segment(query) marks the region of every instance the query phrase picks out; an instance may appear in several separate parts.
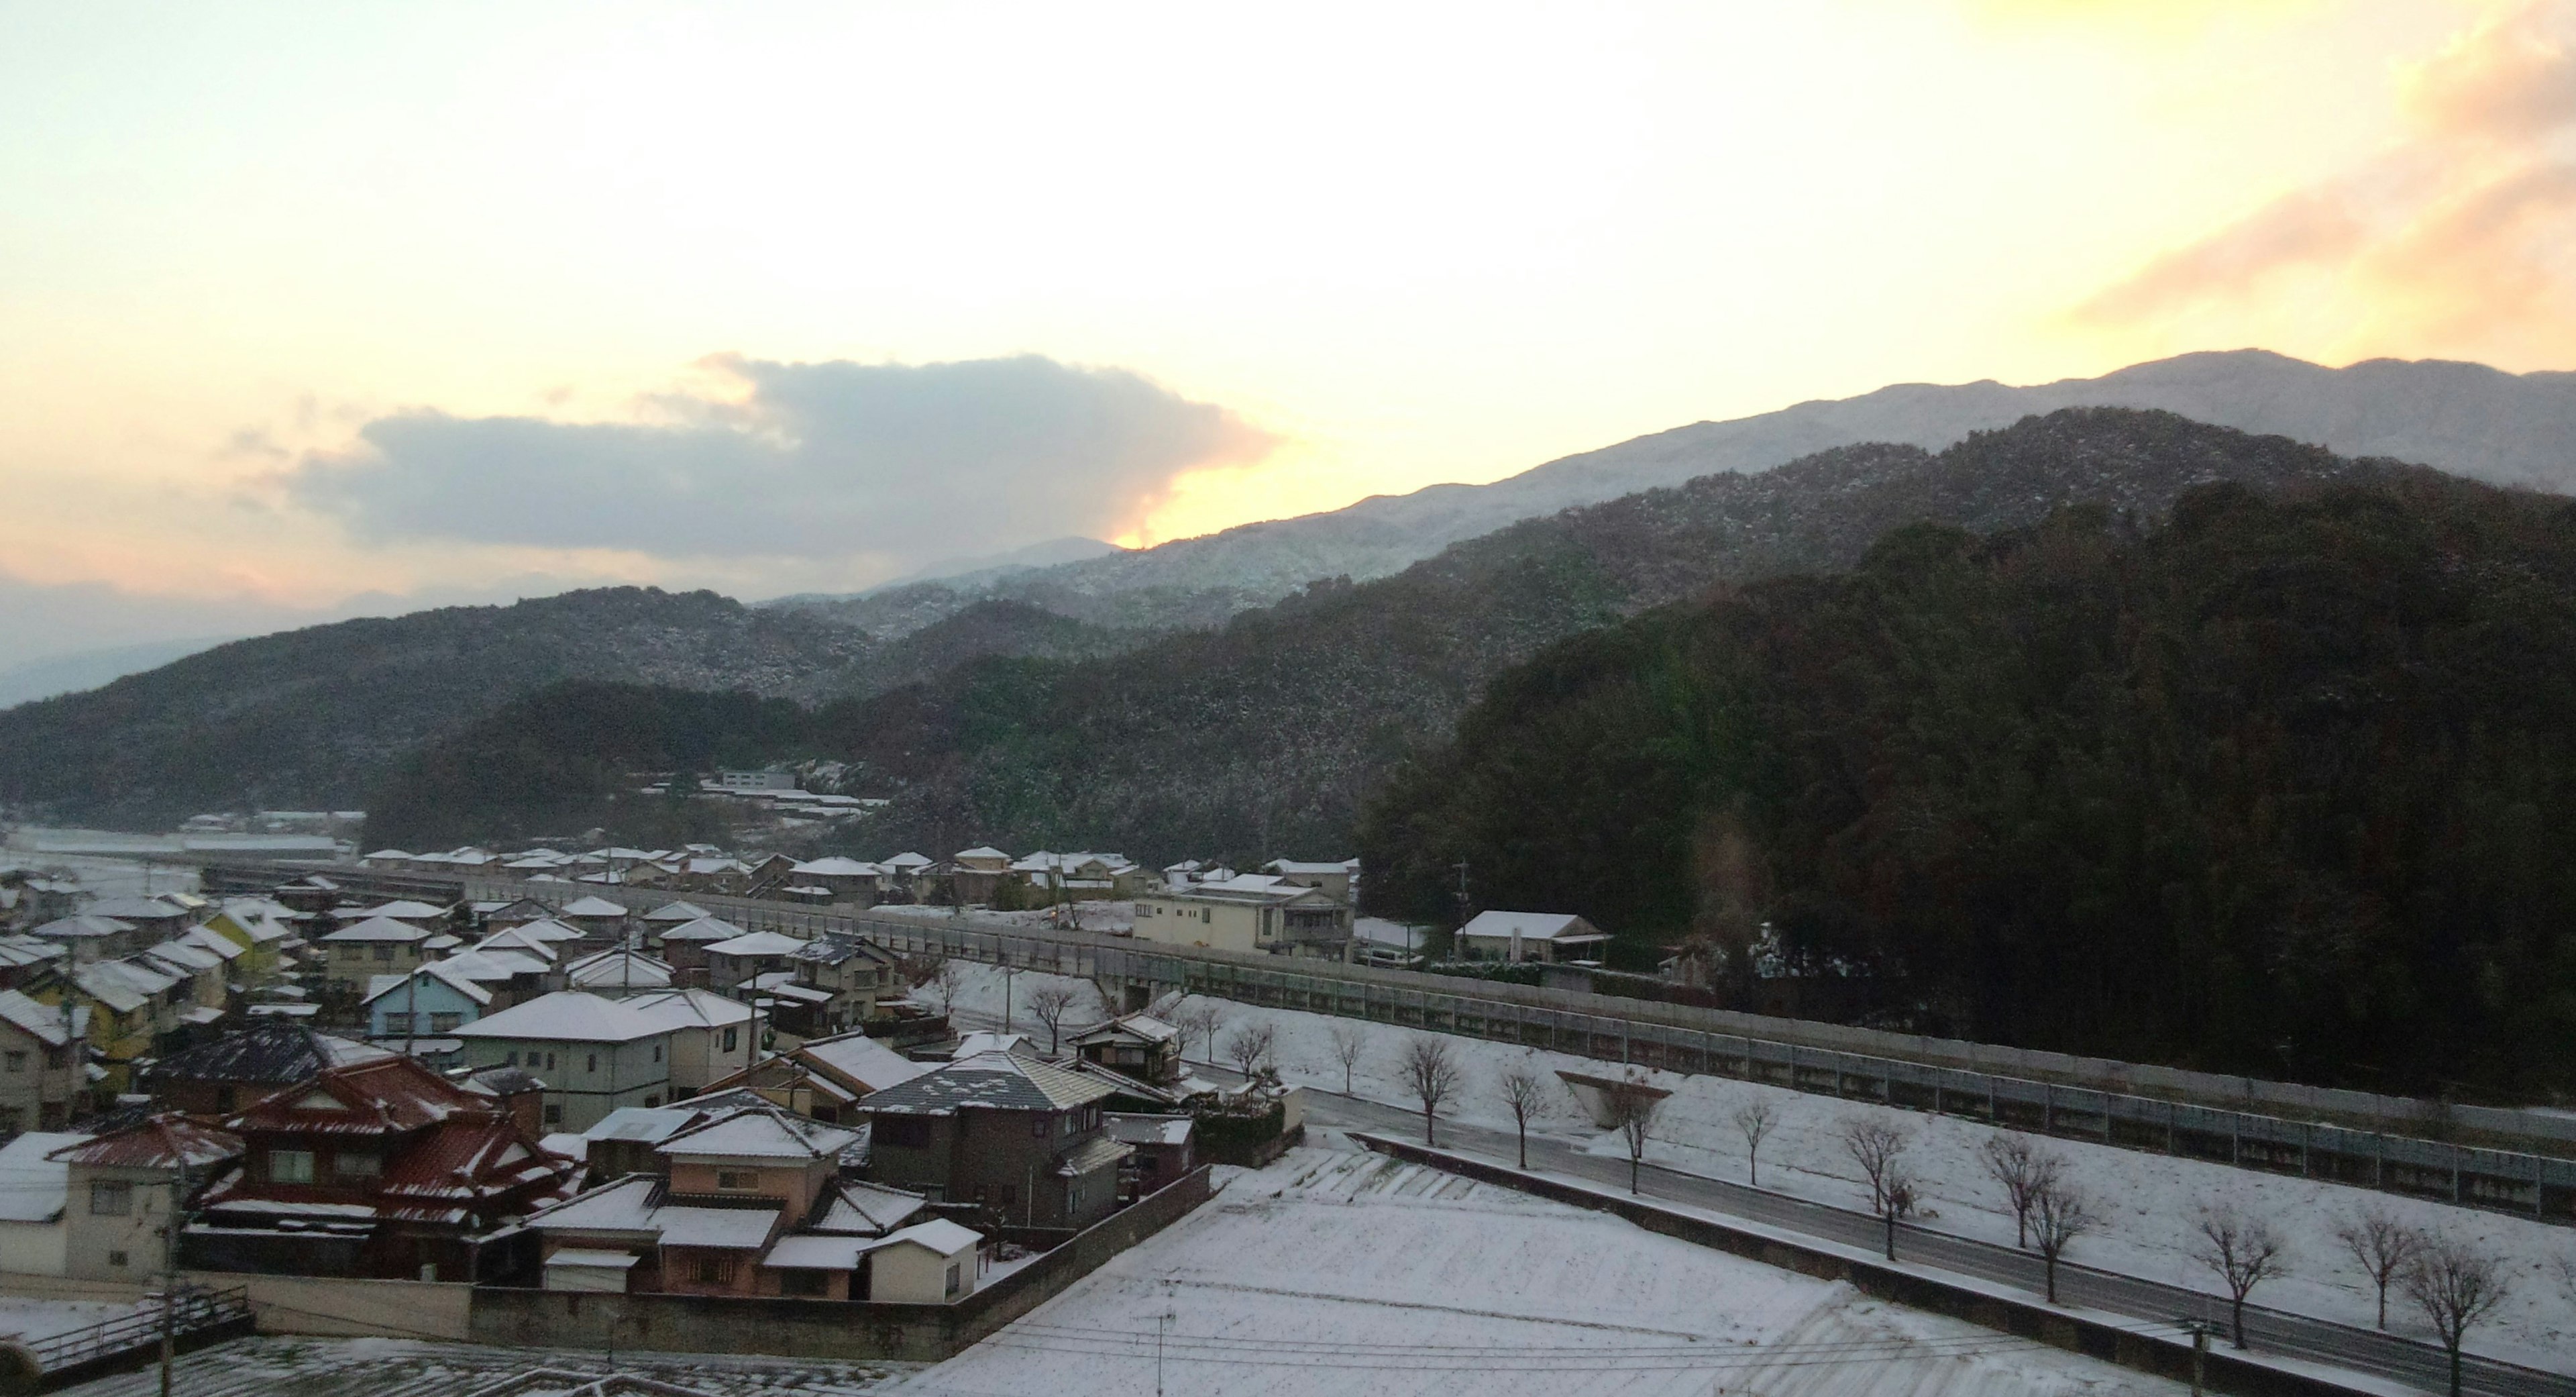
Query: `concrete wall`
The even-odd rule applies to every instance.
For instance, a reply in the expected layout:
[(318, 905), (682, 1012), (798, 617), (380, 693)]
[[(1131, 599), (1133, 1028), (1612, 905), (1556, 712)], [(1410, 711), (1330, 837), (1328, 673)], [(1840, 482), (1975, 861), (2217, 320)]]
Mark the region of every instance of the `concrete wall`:
[(49, 1222), (0, 1221), (0, 1274), (59, 1276), (65, 1272), (68, 1219), (66, 1215)]
[(473, 1338), (470, 1320), (476, 1289), (464, 1283), (288, 1276), (228, 1272), (191, 1272), (188, 1279), (217, 1288), (244, 1288), (256, 1313), (260, 1333), (326, 1336), (384, 1336), (465, 1341)]

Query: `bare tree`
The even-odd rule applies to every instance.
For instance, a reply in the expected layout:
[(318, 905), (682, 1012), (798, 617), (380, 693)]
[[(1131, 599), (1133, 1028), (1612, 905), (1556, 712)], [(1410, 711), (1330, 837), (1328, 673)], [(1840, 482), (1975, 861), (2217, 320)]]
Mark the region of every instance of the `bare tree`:
[(2421, 1239), (2399, 1282), (2405, 1293), (2434, 1326), (2448, 1355), (2449, 1395), (2460, 1397), (2462, 1382), (2462, 1344), (2468, 1331), (2491, 1316), (2511, 1292), (2497, 1256), (2455, 1236), (2441, 1235)]
[(1439, 1105), (1458, 1091), (1463, 1081), (1463, 1074), (1446, 1040), (1428, 1034), (1415, 1036), (1405, 1047), (1399, 1060), (1399, 1075), (1412, 1095), (1420, 1102), (1425, 1117), (1426, 1143), (1436, 1147), (1436, 1116)]
[(1986, 1172), (1999, 1184), (2016, 1218), (2016, 1247), (2029, 1247), (2029, 1228), (2034, 1202), (2042, 1190), (2059, 1177), (2063, 1167), (2062, 1158), (2042, 1148), (2028, 1136), (2015, 1132), (2004, 1132), (1986, 1138), (1979, 1150)]
[(1213, 1000), (1199, 999), (1188, 1003), (1172, 1016), (1171, 1021), (1182, 1032), (1184, 1052), (1190, 1034), (1198, 1034), (1207, 1041), (1206, 1061), (1216, 1060), (1216, 1035), (1225, 1018), (1223, 1007)]
[(1226, 1056), (1246, 1078), (1251, 1078), (1271, 1060), (1276, 1038), (1275, 1028), (1268, 1024), (1247, 1024), (1236, 1029), (1226, 1041)]
[(1031, 1014), (1047, 1027), (1050, 1033), (1049, 1055), (1054, 1056), (1059, 1050), (1061, 1025), (1080, 997), (1080, 992), (1071, 986), (1046, 986), (1033, 991), (1027, 1002)]
[(940, 956), (928, 962), (917, 974), (914, 984), (916, 988), (927, 988), (938, 998), (942, 1015), (952, 1014), (954, 999), (962, 986), (963, 974), (962, 966), (951, 958)]
[(1527, 1132), (1530, 1119), (1543, 1113), (1550, 1099), (1546, 1084), (1536, 1071), (1524, 1062), (1506, 1069), (1497, 1082), (1499, 1094), (1514, 1118), (1519, 1138), (1519, 1168), (1527, 1170)]
[(1910, 1132), (1900, 1125), (1868, 1116), (1856, 1116), (1845, 1121), (1839, 1134), (1847, 1152), (1861, 1168), (1869, 1188), (1872, 1211), (1885, 1222), (1885, 1253), (1893, 1261), (1896, 1225), (1901, 1217), (1912, 1212), (1916, 1195), (1915, 1183), (1900, 1158), (1911, 1143)]
[(2377, 1295), (2377, 1328), (2386, 1331), (2389, 1287), (2401, 1277), (2422, 1247), (2424, 1235), (2377, 1204), (2369, 1204), (2337, 1225), (2333, 1233), (2375, 1284)]
[(1614, 1129), (1618, 1131), (1627, 1148), (1631, 1166), (1631, 1195), (1638, 1194), (1642, 1157), (1662, 1104), (1668, 1093), (1647, 1086), (1642, 1082), (1630, 1078), (1608, 1088), (1605, 1095), (1606, 1112)]
[(1732, 1113), (1733, 1122), (1746, 1141), (1748, 1157), (1748, 1184), (1758, 1188), (1758, 1152), (1763, 1139), (1773, 1131), (1778, 1121), (1778, 1110), (1768, 1099), (1757, 1096), (1749, 1099)]
[(2196, 1221), (2197, 1238), (2189, 1247), (2191, 1257), (2221, 1277), (2231, 1294), (2231, 1330), (2234, 1346), (2243, 1351), (2247, 1346), (2243, 1312), (2248, 1294), (2263, 1281), (2284, 1274), (2288, 1268), (2287, 1242), (2267, 1219), (2249, 1217), (2235, 1202), (2227, 1201), (2202, 1207)]
[(2057, 1304), (2057, 1265), (2068, 1246), (2098, 1225), (2099, 1220), (2083, 1191), (2053, 1168), (2037, 1184), (2028, 1202), (2029, 1229), (2044, 1260), (2045, 1292), (2048, 1303)]
[(1365, 1055), (1372, 1037), (1364, 1025), (1347, 1021), (1335, 1022), (1330, 1032), (1332, 1051), (1335, 1058), (1345, 1069), (1345, 1095), (1352, 1094), (1355, 1066)]

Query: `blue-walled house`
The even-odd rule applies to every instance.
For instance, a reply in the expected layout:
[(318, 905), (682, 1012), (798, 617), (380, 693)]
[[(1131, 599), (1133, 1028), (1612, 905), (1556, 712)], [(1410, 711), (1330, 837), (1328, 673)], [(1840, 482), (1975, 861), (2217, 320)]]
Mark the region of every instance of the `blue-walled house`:
[(375, 976), (364, 1004), (372, 1038), (380, 1042), (389, 1038), (447, 1036), (464, 1024), (476, 1021), (493, 1001), (494, 991), (450, 970), (442, 962), (431, 962), (406, 975)]

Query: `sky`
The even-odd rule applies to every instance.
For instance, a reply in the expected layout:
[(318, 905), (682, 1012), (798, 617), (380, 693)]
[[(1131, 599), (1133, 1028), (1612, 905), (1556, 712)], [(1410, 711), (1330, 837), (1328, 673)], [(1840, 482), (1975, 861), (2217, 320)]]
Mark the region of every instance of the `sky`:
[(863, 587), (935, 561), (1081, 534), (1138, 546), (1447, 481), (1484, 481), (1640, 434), (1906, 382), (2042, 382), (2191, 350), (2260, 346), (2333, 365), (2373, 356), (2471, 358), (2516, 371), (2576, 368), (2576, 0), (1828, 0), (1557, 5), (825, 4), (0, 4), (0, 660), (628, 581), (763, 596)]

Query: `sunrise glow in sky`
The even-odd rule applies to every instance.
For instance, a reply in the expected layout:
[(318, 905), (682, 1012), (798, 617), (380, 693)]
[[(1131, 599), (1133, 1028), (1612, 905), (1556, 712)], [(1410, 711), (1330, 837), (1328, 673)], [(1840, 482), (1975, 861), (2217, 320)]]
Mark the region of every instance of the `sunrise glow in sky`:
[(22, 650), (144, 637), (101, 620), (45, 631), (44, 616), (147, 615), (168, 635), (263, 628), (380, 592), (400, 601), (501, 598), (615, 580), (716, 587), (744, 597), (863, 586), (932, 561), (1079, 533), (1143, 544), (1445, 481), (1485, 481), (1634, 435), (1907, 381), (2047, 381), (2192, 349), (2260, 346), (2333, 364), (2378, 355), (2479, 359), (2509, 369), (2576, 368), (2576, 3), (1890, 0), (1532, 6), (918, 4), (64, 5), (0, 2), (0, 585)]

